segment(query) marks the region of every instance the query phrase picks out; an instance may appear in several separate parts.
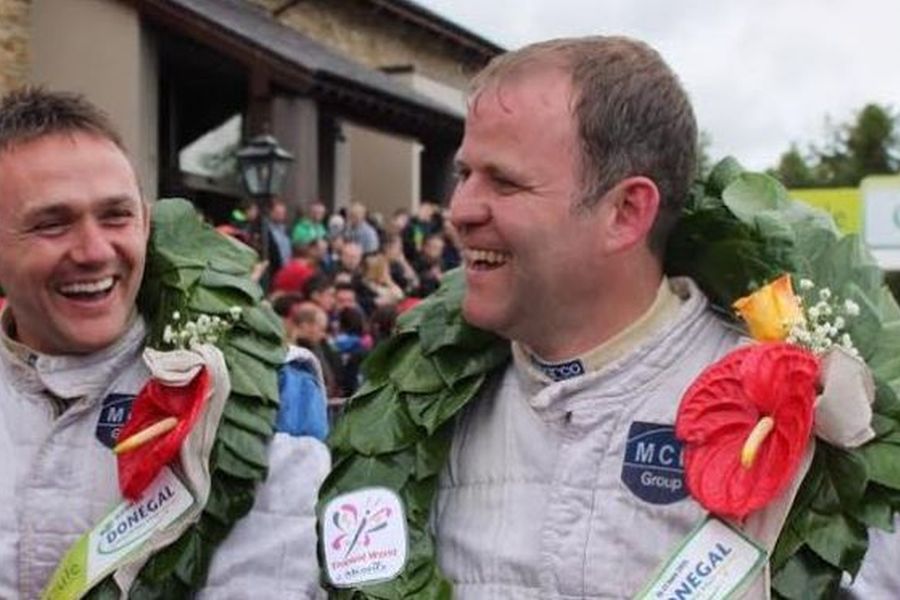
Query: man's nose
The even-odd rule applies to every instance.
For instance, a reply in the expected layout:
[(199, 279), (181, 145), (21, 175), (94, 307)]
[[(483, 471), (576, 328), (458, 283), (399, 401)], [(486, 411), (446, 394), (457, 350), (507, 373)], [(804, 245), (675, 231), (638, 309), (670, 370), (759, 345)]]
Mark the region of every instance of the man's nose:
[(471, 175), (467, 180), (459, 182), (451, 198), (450, 209), (450, 221), (462, 234), (469, 228), (485, 224), (489, 221), (491, 216), (489, 203), (483, 190), (479, 191)]
[(110, 233), (94, 220), (88, 219), (77, 228), (77, 238), (70, 253), (71, 258), (75, 263), (88, 265), (106, 262), (116, 257), (116, 253), (110, 237)]

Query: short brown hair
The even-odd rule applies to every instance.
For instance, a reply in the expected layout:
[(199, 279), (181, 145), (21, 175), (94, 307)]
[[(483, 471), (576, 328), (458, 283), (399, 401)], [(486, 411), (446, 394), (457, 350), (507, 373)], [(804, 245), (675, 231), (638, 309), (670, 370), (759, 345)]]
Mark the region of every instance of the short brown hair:
[(557, 67), (569, 73), (575, 95), (573, 110), (579, 137), (581, 190), (576, 206), (589, 209), (623, 178), (642, 175), (654, 180), (660, 192), (661, 202), (659, 211), (648, 241), (651, 250), (661, 257), (669, 233), (675, 224), (688, 194), (696, 168), (697, 142), (697, 124), (689, 100), (678, 79), (656, 51), (642, 42), (624, 37), (593, 36), (581, 38), (560, 39), (537, 43), (495, 58), (472, 81), (472, 95), (475, 102), (480, 92), (510, 76), (525, 75), (530, 67)]
[(127, 154), (120, 135), (106, 114), (82, 96), (74, 93), (49, 91), (39, 87), (24, 87), (9, 93), (0, 100), (0, 152), (4, 152), (15, 146), (47, 135), (83, 132), (91, 133), (109, 140)]

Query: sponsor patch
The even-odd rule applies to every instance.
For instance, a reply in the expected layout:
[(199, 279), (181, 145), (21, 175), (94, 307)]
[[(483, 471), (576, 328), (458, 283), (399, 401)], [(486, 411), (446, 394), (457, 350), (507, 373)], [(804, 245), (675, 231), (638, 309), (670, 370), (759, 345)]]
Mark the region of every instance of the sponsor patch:
[(337, 587), (347, 587), (389, 580), (401, 573), (407, 560), (407, 535), (405, 514), (399, 496), (387, 488), (374, 487), (360, 489), (334, 498), (326, 506), (322, 516), (323, 538), (326, 568), (329, 580)]
[(641, 422), (633, 422), (629, 429), (621, 478), (630, 491), (642, 500), (654, 504), (669, 504), (684, 499), (688, 495), (683, 476), (683, 457), (682, 444), (674, 436), (674, 426), (670, 425)]
[(116, 507), (97, 525), (78, 539), (66, 552), (42, 595), (42, 600), (76, 600), (83, 597), (90, 588), (138, 554), (154, 532), (164, 529), (173, 523), (193, 506), (194, 502), (192, 495), (171, 469), (166, 466), (135, 502), (124, 501)]
[(132, 404), (136, 396), (132, 394), (113, 393), (108, 395), (103, 401), (96, 429), (96, 436), (99, 441), (109, 448), (114, 448), (121, 429), (130, 415)]
[(585, 374), (586, 370), (583, 363), (580, 359), (575, 359), (561, 363), (546, 363), (539, 360), (531, 355), (531, 360), (534, 366), (539, 369), (542, 373), (555, 382), (573, 378)]
[(717, 600), (743, 597), (759, 572), (764, 567), (767, 557), (766, 551), (754, 541), (729, 525), (713, 517), (707, 517), (682, 542), (666, 560), (645, 588), (636, 596), (634, 600)]

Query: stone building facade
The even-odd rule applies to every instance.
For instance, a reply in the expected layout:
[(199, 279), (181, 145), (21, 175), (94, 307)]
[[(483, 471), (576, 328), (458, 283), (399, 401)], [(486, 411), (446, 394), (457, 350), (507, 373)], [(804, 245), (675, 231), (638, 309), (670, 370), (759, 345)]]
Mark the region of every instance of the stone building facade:
[(29, 0), (0, 0), (0, 93), (4, 93), (22, 85), (26, 82), (29, 62), (28, 41), (29, 37), (29, 12), (30, 4)]

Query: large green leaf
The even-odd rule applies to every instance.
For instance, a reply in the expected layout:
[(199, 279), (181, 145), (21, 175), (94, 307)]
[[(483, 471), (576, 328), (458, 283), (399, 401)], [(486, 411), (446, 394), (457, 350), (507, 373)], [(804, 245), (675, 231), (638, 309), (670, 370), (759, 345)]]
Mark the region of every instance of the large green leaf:
[(807, 529), (804, 535), (806, 543), (821, 558), (830, 564), (854, 575), (858, 570), (868, 545), (868, 537), (865, 527), (861, 524), (840, 514), (836, 515), (821, 515), (812, 512), (807, 523)]
[(772, 586), (778, 597), (790, 600), (802, 600), (834, 598), (838, 591), (840, 579), (840, 573), (807, 548), (801, 548), (773, 577)]
[(353, 422), (349, 429), (350, 444), (354, 449), (364, 455), (393, 452), (416, 444), (416, 425), (410, 417), (406, 404), (391, 386), (386, 386), (382, 391), (370, 398), (366, 398), (354, 406), (352, 416)]
[(866, 494), (866, 501), (859, 506), (853, 513), (853, 517), (868, 526), (891, 532), (894, 532), (893, 509), (894, 504), (891, 501), (890, 495), (886, 493), (884, 488), (875, 484), (871, 484)]
[(420, 351), (407, 351), (396, 361), (392, 368), (390, 378), (397, 390), (409, 393), (432, 393), (441, 389), (444, 385), (444, 381), (441, 377), (435, 365), (433, 360)]
[(745, 171), (738, 161), (732, 157), (726, 157), (713, 166), (707, 179), (704, 190), (707, 195), (717, 198), (721, 198), (723, 191), (741, 175)]
[(334, 496), (364, 487), (377, 486), (386, 487), (399, 493), (403, 486), (410, 478), (415, 458), (406, 452), (389, 453), (370, 457), (359, 455), (332, 470), (322, 488), (319, 505), (323, 506)]
[(763, 174), (746, 172), (737, 176), (722, 192), (722, 200), (731, 212), (740, 220), (747, 224), (753, 224), (756, 215), (763, 212), (783, 210), (789, 201), (785, 188), (775, 179)]
[(270, 366), (249, 355), (242, 352), (236, 348), (226, 347), (223, 352), (231, 377), (232, 392), (247, 396), (263, 398), (273, 404), (278, 404), (279, 398), (276, 373)]
[(868, 483), (868, 475), (864, 460), (854, 453), (832, 446), (820, 440), (817, 444), (817, 452), (822, 453), (825, 470), (825, 483), (833, 489), (842, 509), (846, 510), (856, 506), (862, 498)]
[(274, 424), (277, 412), (274, 407), (265, 405), (257, 398), (244, 397), (233, 393), (225, 404), (223, 417), (235, 425), (244, 429), (249, 432), (269, 437), (274, 433)]
[(417, 443), (416, 448), (415, 479), (419, 480), (438, 475), (446, 462), (451, 447), (453, 428), (453, 422), (447, 422), (431, 435)]
[(900, 488), (900, 451), (900, 445), (872, 443), (864, 446), (857, 451), (864, 460), (871, 480), (883, 485), (893, 488)]
[(436, 431), (451, 418), (472, 398), (483, 383), (485, 375), (480, 375), (459, 381), (450, 389), (437, 396), (425, 397), (418, 399), (411, 398), (408, 404), (408, 412), (415, 423), (425, 428), (429, 435)]
[(224, 273), (211, 269), (207, 269), (202, 274), (200, 278), (200, 283), (205, 286), (212, 288), (222, 288), (240, 291), (245, 295), (247, 301), (254, 303), (259, 302), (263, 296), (262, 288), (255, 282), (247, 277), (243, 277), (229, 273)]
[(221, 423), (218, 439), (244, 461), (263, 468), (268, 466), (266, 446), (264, 439), (258, 434), (249, 432), (226, 421)]
[(200, 314), (229, 315), (233, 308), (242, 306), (248, 300), (243, 292), (230, 288), (216, 288), (198, 287), (192, 293), (189, 299), (188, 304), (189, 309)]
[(219, 270), (237, 274), (250, 272), (257, 259), (255, 253), (248, 247), (220, 234), (204, 222), (191, 203), (182, 199), (161, 199), (155, 203), (152, 217), (154, 232), (159, 247), (176, 262), (180, 261), (184, 264), (191, 260), (201, 262), (202, 267), (211, 262), (215, 262)]
[(281, 343), (283, 336), (283, 327), (281, 321), (268, 304), (264, 303), (250, 308), (245, 308), (242, 313), (242, 323), (256, 333), (275, 342)]
[(219, 470), (232, 477), (249, 480), (260, 481), (265, 479), (267, 471), (264, 467), (247, 461), (228, 447), (219, 441), (216, 441), (211, 462), (214, 468)]
[(430, 512), (437, 489), (438, 476), (434, 475), (420, 480), (409, 480), (402, 489), (401, 496), (405, 507), (407, 520), (411, 523), (416, 525), (424, 530), (428, 527)]
[(209, 498), (204, 510), (224, 524), (231, 524), (248, 513), (253, 504), (254, 498), (253, 487), (246, 485), (243, 481), (224, 477), (212, 478)]
[(284, 345), (274, 342), (268, 338), (264, 338), (255, 334), (238, 330), (228, 336), (228, 345), (244, 353), (274, 366), (281, 365), (286, 357), (286, 350)]

